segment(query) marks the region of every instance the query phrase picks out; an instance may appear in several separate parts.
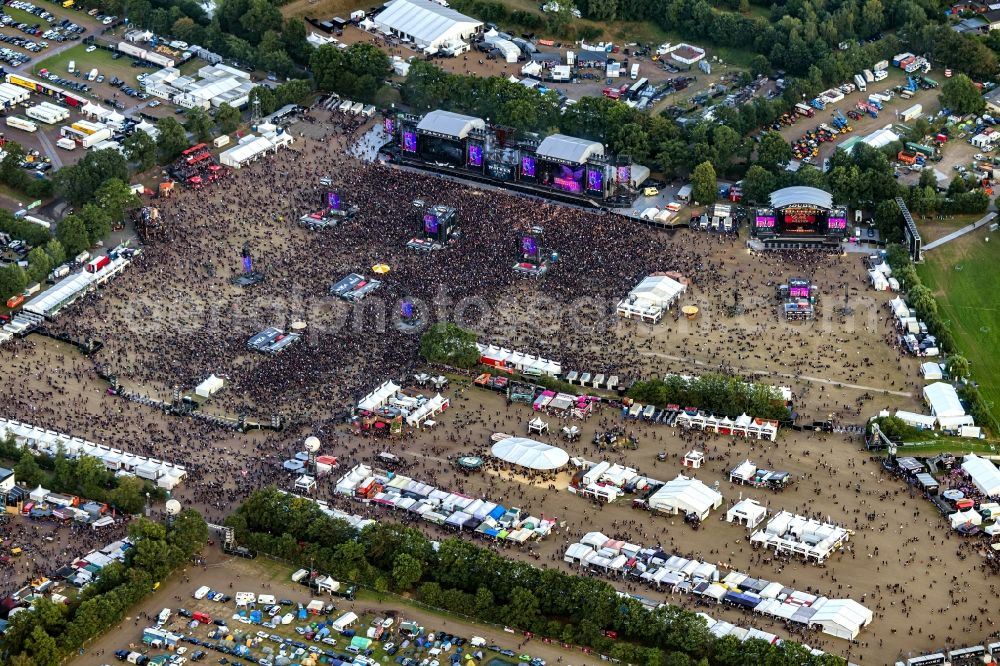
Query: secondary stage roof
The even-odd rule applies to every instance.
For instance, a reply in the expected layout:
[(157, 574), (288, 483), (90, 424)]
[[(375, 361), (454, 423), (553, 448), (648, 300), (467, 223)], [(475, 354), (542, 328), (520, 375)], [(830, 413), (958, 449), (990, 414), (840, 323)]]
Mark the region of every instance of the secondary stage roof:
[(771, 193), (770, 200), (772, 207), (779, 208), (794, 204), (812, 205), (828, 209), (833, 207), (832, 195), (820, 189), (806, 186), (793, 186), (780, 189)]
[(538, 147), (536, 152), (539, 157), (548, 158), (559, 161), (581, 164), (594, 156), (603, 156), (604, 149), (601, 143), (585, 139), (577, 138), (559, 134), (554, 134), (545, 138)]
[(476, 33), (482, 26), (482, 22), (428, 0), (393, 0), (381, 13), (374, 17), (374, 21), (379, 30), (386, 34), (394, 34), (410, 39), (421, 47), (439, 47), (448, 43), (467, 38)]
[(503, 461), (536, 470), (552, 470), (560, 468), (568, 463), (569, 457), (567, 451), (531, 439), (518, 437), (512, 437), (501, 440), (492, 446), (492, 454)]
[(425, 115), (416, 126), (419, 131), (431, 132), (449, 136), (456, 139), (464, 139), (472, 129), (485, 129), (485, 122), (479, 118), (442, 110), (435, 110)]

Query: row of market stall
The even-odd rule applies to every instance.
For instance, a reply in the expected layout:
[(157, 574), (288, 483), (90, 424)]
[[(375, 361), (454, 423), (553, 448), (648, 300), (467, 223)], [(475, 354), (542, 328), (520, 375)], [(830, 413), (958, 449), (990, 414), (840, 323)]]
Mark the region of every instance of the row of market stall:
[(60, 446), (66, 457), (73, 459), (83, 456), (90, 456), (101, 460), (107, 469), (119, 476), (131, 475), (154, 482), (157, 486), (166, 490), (173, 490), (188, 475), (185, 466), (129, 453), (120, 449), (98, 444), (76, 437), (13, 420), (0, 418), (0, 434), (11, 434), (18, 445), (53, 457), (59, 454)]
[(383, 508), (405, 511), (425, 521), (457, 530), (471, 531), (493, 539), (521, 543), (534, 539), (542, 539), (550, 534), (557, 521), (551, 518), (527, 516), (518, 508), (503, 506), (497, 503), (443, 490), (406, 476), (376, 470), (359, 463), (340, 479), (336, 486), (336, 494), (352, 497)]
[(850, 599), (832, 599), (793, 589), (780, 583), (754, 578), (733, 569), (725, 573), (722, 565), (713, 564), (610, 538), (599, 532), (590, 532), (567, 548), (563, 558), (565, 562), (607, 574), (644, 581), (652, 587), (693, 594), (722, 603), (794, 623), (820, 628), (824, 633), (849, 640), (856, 638), (862, 628), (873, 620), (873, 611)]
[(677, 417), (675, 424), (685, 428), (705, 431), (727, 436), (739, 436), (747, 438), (775, 441), (778, 431), (779, 425), (778, 421), (752, 417), (744, 413), (732, 420), (726, 416), (720, 418), (704, 412), (690, 409), (682, 411)]
[(906, 304), (902, 297), (898, 297), (888, 302), (893, 314), (895, 326), (899, 334), (899, 340), (902, 346), (911, 354), (923, 357), (937, 357), (940, 353), (936, 337), (930, 334), (925, 323), (917, 319), (917, 313)]
[(34, 519), (43, 519), (50, 518), (57, 521), (89, 524), (92, 528), (97, 529), (114, 524), (114, 519), (108, 515), (108, 505), (103, 503), (82, 500), (78, 497), (51, 492), (40, 485), (31, 491), (18, 487), (13, 488), (7, 494), (7, 504), (11, 507), (19, 507), (21, 514)]
[(114, 542), (100, 549), (96, 549), (85, 555), (76, 559), (70, 564), (56, 571), (55, 575), (78, 588), (81, 588), (99, 578), (101, 571), (114, 562), (125, 562), (126, 554), (133, 546), (129, 539), (125, 538)]
[(422, 395), (408, 395), (402, 387), (388, 379), (357, 402), (357, 409), (366, 413), (379, 415), (389, 418), (402, 417), (408, 426), (418, 428), (425, 426), (430, 427), (435, 424), (432, 419), (450, 407), (450, 400), (439, 393), (430, 398)]

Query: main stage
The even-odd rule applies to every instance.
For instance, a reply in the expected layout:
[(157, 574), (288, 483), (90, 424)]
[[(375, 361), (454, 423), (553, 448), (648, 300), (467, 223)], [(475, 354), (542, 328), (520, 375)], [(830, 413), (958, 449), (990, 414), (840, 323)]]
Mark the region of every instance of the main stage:
[(632, 177), (634, 167), (628, 157), (606, 155), (602, 143), (556, 134), (539, 141), (515, 140), (511, 129), (486, 124), (484, 119), (438, 110), (421, 117), (405, 115), (385, 118), (384, 125), (399, 164), (570, 204), (594, 208), (628, 207), (637, 195)]
[(770, 195), (770, 207), (755, 209), (751, 233), (752, 237), (765, 249), (838, 249), (848, 231), (846, 208), (834, 205), (831, 194), (817, 188), (801, 186), (795, 186), (777, 190)]

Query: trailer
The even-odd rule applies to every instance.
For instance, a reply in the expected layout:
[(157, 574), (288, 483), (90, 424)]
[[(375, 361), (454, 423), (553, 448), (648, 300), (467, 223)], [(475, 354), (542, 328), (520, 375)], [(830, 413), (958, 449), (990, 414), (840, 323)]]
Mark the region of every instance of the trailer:
[(795, 106), (795, 110), (798, 114), (809, 118), (814, 117), (815, 113), (814, 109), (811, 108), (805, 104), (801, 103), (797, 103)]
[(938, 82), (928, 77), (924, 76), (922, 79), (924, 85), (931, 89), (939, 87)]
[(638, 78), (639, 70), (639, 64), (637, 63), (631, 64), (630, 75), (631, 80), (635, 80)]
[(889, 62), (886, 60), (880, 60), (873, 65), (872, 69), (877, 72), (878, 71), (886, 71), (889, 67)]
[(51, 125), (57, 124), (65, 119), (62, 114), (41, 106), (34, 106), (27, 109), (24, 113), (30, 118)]
[(862, 71), (866, 81), (866, 82), (870, 83), (874, 81), (874, 76), (871, 70), (867, 69), (866, 69)]
[(857, 87), (860, 92), (866, 92), (867, 83), (864, 78), (861, 74), (854, 74), (854, 81)]
[(899, 117), (902, 122), (909, 122), (918, 118), (922, 113), (922, 104), (915, 104), (900, 113)]
[(85, 136), (81, 140), (82, 147), (87, 148), (94, 147), (111, 138), (113, 132), (108, 128), (101, 128), (93, 133)]
[(924, 145), (912, 142), (908, 142), (905, 146), (907, 150), (917, 153), (921, 153), (928, 157), (932, 157), (936, 154), (936, 150), (934, 148)]
[(11, 127), (23, 130), (29, 132), (35, 132), (38, 128), (37, 124), (27, 119), (16, 116), (8, 116), (6, 119), (6, 124)]

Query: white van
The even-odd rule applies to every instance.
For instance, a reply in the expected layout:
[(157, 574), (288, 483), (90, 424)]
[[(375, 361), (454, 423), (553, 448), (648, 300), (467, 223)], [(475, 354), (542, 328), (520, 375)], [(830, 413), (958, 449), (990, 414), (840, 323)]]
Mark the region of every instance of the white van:
[(71, 60), (68, 64), (68, 71), (70, 74), (74, 74), (76, 70), (75, 65), (75, 60)]
[(198, 600), (204, 599), (207, 595), (210, 590), (210, 586), (201, 586), (194, 592), (193, 597)]

